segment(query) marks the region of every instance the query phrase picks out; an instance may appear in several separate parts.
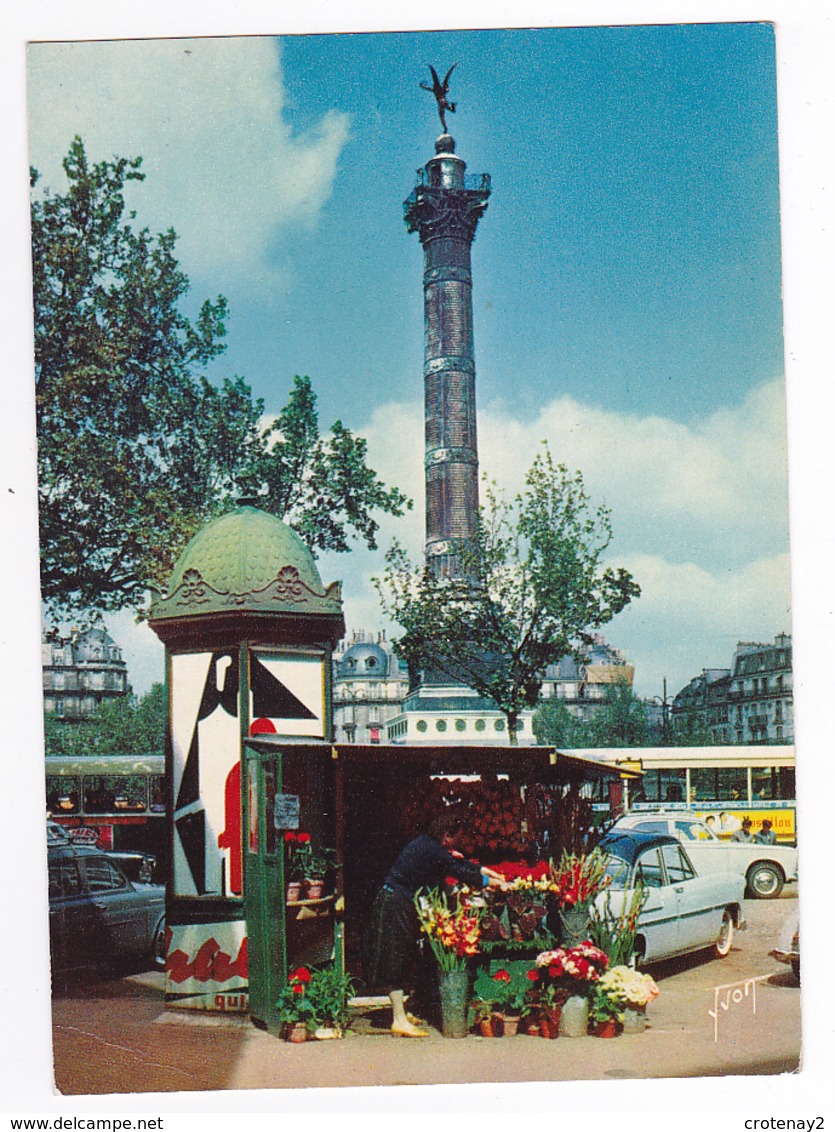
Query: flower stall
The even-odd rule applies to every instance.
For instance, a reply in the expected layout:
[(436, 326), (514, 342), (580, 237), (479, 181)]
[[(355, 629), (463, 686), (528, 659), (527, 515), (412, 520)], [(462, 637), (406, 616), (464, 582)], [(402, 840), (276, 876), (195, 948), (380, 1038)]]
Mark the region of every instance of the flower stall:
[[(353, 1001), (378, 1002), (366, 976), (366, 932), (374, 899), (391, 863), (434, 813), (452, 808), (461, 816), (466, 834), (462, 853), (505, 877), (505, 884), (474, 895), (448, 886), (423, 898), (425, 949), (417, 976), (421, 1013), (449, 1034), (462, 1031), (441, 1004), (463, 1001), (453, 984), (465, 984), (464, 1034), (475, 1027), (474, 982), (481, 970), (498, 991), (496, 1014), (521, 1013), (520, 1032), (538, 1029), (544, 1010), (555, 1006), (556, 990), (533, 979), (537, 955), (569, 943), (564, 922), (573, 908), (586, 912), (604, 878), (598, 857), (577, 844), (578, 829), (584, 842), (594, 838), (582, 783), (619, 777), (620, 771), (545, 748), (399, 747), (291, 743), (269, 734), (245, 740), (244, 808), (245, 897), (251, 972), (269, 985), (256, 991), (253, 1019), (262, 1018), (271, 1031), (286, 1034), (292, 1013), (309, 1009), (311, 986), (293, 980), (294, 972), (330, 970), (351, 980)], [(510, 1005), (494, 977), (500, 969), (509, 973), (515, 1002)], [(329, 1029), (302, 1018), (310, 1033)]]

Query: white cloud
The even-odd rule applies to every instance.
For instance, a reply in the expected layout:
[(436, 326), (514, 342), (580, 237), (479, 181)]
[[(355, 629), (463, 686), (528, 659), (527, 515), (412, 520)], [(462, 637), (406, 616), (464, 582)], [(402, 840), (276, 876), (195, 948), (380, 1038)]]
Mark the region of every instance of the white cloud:
[[(479, 415), (481, 465), (510, 493), (519, 489), (541, 439), (547, 438), (556, 457), (582, 470), (593, 499), (606, 499), (612, 508), (617, 541), (611, 547), (611, 561), (630, 570), (642, 588), (642, 596), (608, 626), (604, 635), (636, 664), (636, 688), (644, 695), (660, 694), (665, 676), (672, 695), (704, 667), (728, 667), (738, 640), (769, 640), (782, 631), (791, 631), (788, 555), (785, 538), (785, 456), (782, 382), (761, 385), (738, 409), (726, 409), (692, 427), (658, 417), (634, 418), (560, 399), (546, 406), (533, 424), (487, 410)], [(348, 555), (323, 554), (318, 564), (323, 581), (342, 580), (348, 629), (397, 631), (383, 619), (371, 578), (382, 573), (384, 552), (395, 536), (418, 561), (423, 541), (423, 405), (418, 400), (380, 406), (360, 433), (368, 440), (369, 462), (387, 484), (397, 485), (415, 500), (414, 510), (402, 519), (381, 518), (378, 552), (358, 548)], [(145, 646), (147, 631), (126, 627), (128, 639), (122, 639), (111, 629), (126, 651)], [(132, 680), (141, 684), (129, 655)]]
[(125, 196), (137, 210), (139, 220), (155, 230), (173, 226), (179, 235), (178, 256), (189, 274), (207, 272), (222, 266), (225, 274), (265, 274), (265, 252), (278, 229), (287, 224), (312, 225), (331, 194), (338, 160), (349, 136), (348, 116), (332, 110), (303, 135), (295, 135), (283, 117), (285, 98), (280, 57), (273, 39), (213, 39), (133, 40), (31, 45), (29, 52), (29, 104), (31, 161), (42, 173), (44, 183), (59, 191), (65, 184), (59, 164), (75, 134), (82, 136), (91, 161), (141, 154), (147, 179)]

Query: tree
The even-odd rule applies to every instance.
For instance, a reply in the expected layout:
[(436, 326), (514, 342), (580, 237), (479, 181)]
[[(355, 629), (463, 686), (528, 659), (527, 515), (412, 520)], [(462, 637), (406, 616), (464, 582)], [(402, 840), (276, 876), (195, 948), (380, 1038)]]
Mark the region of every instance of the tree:
[(352, 533), (373, 547), (377, 526), (372, 511), (401, 514), (407, 501), (397, 489), (387, 489), (366, 464), (366, 445), (338, 421), (321, 437), (310, 379), (296, 377), (288, 404), (273, 424), (263, 424), (264, 405), (239, 376), (213, 384), (203, 371), (223, 350), (228, 306), (222, 297), (203, 303), (193, 321), (181, 312), (190, 286), (174, 255), (176, 236), (172, 229), (155, 236), (132, 225), (136, 215), (125, 211), (124, 190), (129, 182), (144, 180), (140, 157), (89, 164), (81, 138), (75, 138), (63, 163), (69, 186), (64, 194), (37, 191), (38, 172), (31, 170), (36, 400), (39, 447), (39, 495), (43, 598), (55, 617), (138, 606), (150, 581), (163, 585), (187, 538), (245, 488), (260, 494), (260, 505), (293, 523), (312, 549), (346, 550)]
[(590, 747), (644, 747), (650, 745), (650, 727), (646, 707), (643, 701), (635, 695), (628, 681), (622, 678), (607, 686), (604, 702), (590, 722)]
[(164, 686), (157, 682), (143, 697), (125, 696), (103, 702), (88, 720), (78, 723), (60, 721), (50, 714), (45, 715), (45, 755), (78, 756), (100, 754), (125, 754), (140, 755), (154, 753), (163, 754), (166, 722), (166, 706)]
[(489, 485), (475, 536), (456, 550), (460, 570), (456, 577), (415, 569), (396, 542), (387, 555), (387, 569), (376, 585), (385, 609), (406, 631), (394, 647), (406, 660), (413, 675), (421, 669), (435, 669), (448, 678), (463, 683), (494, 702), (506, 718), (511, 743), (515, 743), (520, 711), (537, 703), (545, 667), (592, 640), (592, 634), (641, 593), (628, 571), (603, 566), (603, 555), (611, 539), (610, 512), (603, 506), (592, 508), (579, 472), (571, 474), (564, 465), (555, 465), (546, 444), (526, 475), (524, 491), (510, 504)]
[(540, 699), (533, 717), (532, 726), (538, 744), (563, 748), (584, 748), (590, 746), (588, 725), (570, 712), (566, 704), (559, 698)]

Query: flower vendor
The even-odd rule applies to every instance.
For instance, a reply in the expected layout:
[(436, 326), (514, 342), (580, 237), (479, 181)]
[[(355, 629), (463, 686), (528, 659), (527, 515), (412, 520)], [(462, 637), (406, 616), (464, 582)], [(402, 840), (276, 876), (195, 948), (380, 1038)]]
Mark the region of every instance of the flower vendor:
[(428, 829), (406, 845), (390, 869), (375, 899), (372, 911), (368, 944), (369, 958), (369, 982), (377, 989), (389, 995), (393, 1012), (392, 1034), (400, 1036), (423, 1037), (428, 1033), (414, 1024), (407, 1015), (404, 1003), (404, 992), (415, 957), (420, 933), (414, 901), (418, 889), (439, 887), (448, 875), (471, 887), (485, 888), (488, 884), (504, 884), (500, 876), (465, 859), (457, 850), (462, 829), (460, 817), (446, 810), (432, 820)]

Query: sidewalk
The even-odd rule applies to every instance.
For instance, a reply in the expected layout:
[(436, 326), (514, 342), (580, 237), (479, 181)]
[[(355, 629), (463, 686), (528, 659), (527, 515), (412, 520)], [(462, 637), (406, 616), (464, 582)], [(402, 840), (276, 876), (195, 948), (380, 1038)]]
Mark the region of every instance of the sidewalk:
[[(733, 965), (721, 967), (721, 976), (731, 987), (719, 994), (705, 984), (705, 969), (696, 967), (665, 979), (661, 996), (650, 1006), (650, 1027), (643, 1033), (607, 1041), (592, 1037), (551, 1041), (525, 1036), (495, 1040), (472, 1037), (449, 1041), (433, 1030), (426, 1040), (397, 1039), (363, 1021), (342, 1040), (289, 1045), (255, 1028), (248, 1019), (164, 1010), (161, 975), (148, 974), (72, 989), (54, 999), (53, 1016), (56, 1087), (64, 1095), (232, 1089), (268, 1089), (351, 1086), (627, 1079), (787, 1073), (798, 1069), (800, 1045), (799, 989), (788, 971), (745, 972), (737, 984)], [(755, 975), (764, 976), (763, 981), (743, 987)], [(718, 1022), (709, 1013), (719, 1001)]]

